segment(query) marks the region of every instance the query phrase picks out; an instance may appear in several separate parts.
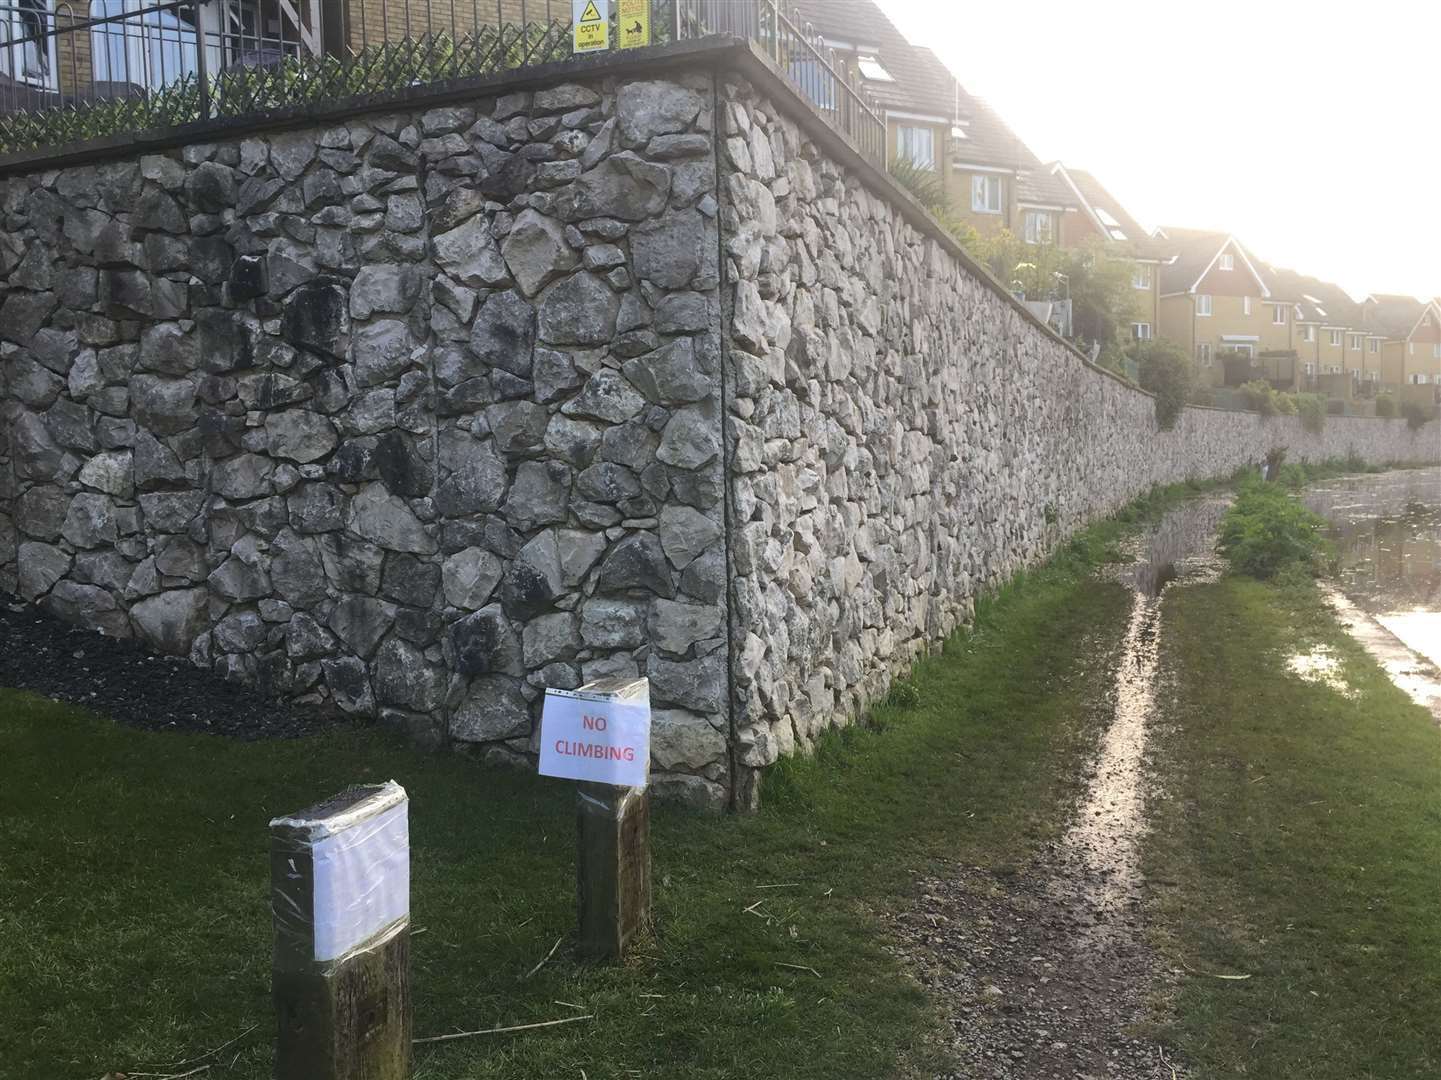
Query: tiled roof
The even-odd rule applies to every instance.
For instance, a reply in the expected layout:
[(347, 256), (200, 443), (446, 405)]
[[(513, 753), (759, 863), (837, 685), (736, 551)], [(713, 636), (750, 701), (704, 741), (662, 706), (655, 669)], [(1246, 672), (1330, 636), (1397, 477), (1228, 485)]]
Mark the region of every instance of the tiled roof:
[(1292, 301), (1301, 313), (1299, 321), (1323, 324), (1328, 326), (1361, 328), (1362, 324), (1361, 307), (1338, 285), (1293, 271), (1267, 265), (1258, 267), (1266, 277), (1274, 297)]
[(1164, 258), (1169, 254), (1164, 245), (1154, 241), (1132, 214), (1088, 171), (1069, 167), (1055, 161), (1048, 169), (1062, 184), (1068, 179), (1079, 194), (1083, 212), (1091, 213), (1103, 229), (1110, 241), (1127, 246), (1133, 254), (1145, 258)]
[(1420, 318), (1426, 302), (1410, 296), (1379, 294), (1372, 294), (1367, 305), (1368, 326), (1392, 339), (1403, 339), (1408, 336)]
[(1214, 231), (1187, 229), (1167, 226), (1162, 228), (1158, 244), (1173, 258), (1161, 268), (1160, 291), (1162, 295), (1185, 292), (1193, 286), (1228, 239), (1228, 234)]

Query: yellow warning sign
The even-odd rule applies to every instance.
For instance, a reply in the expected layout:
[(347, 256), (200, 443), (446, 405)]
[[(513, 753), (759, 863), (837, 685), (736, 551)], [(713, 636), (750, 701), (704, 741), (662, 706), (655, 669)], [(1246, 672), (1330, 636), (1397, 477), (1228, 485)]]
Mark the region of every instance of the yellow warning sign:
[(609, 0), (573, 0), (573, 53), (582, 53), (607, 50), (609, 46)]
[(651, 43), (650, 24), (650, 0), (618, 0), (618, 46), (622, 49), (647, 46)]

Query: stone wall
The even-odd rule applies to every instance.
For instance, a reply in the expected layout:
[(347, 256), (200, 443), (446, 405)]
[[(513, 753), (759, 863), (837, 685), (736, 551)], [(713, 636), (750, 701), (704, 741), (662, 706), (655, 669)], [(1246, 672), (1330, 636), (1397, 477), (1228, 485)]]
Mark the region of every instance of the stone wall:
[[(1370, 462), (1435, 461), (1441, 453), (1437, 424), (1412, 432), (1404, 422), (1330, 417), (1321, 434), (1306, 434), (1296, 419), (1188, 408), (1173, 431), (1157, 430), (1152, 399), (1086, 363), (902, 210), (904, 200), (892, 191), (885, 197), (852, 156), (825, 150), (802, 112), (780, 94), (733, 75), (722, 79), (719, 107), (730, 521), (733, 711), (738, 766), (749, 771), (809, 745), (822, 730), (860, 715), (912, 661), (970, 618), (976, 596), (1049, 554), (1066, 535), (1157, 485), (1230, 473), (1284, 445), (1293, 461), (1358, 455)], [(740, 800), (752, 798), (742, 772)]]
[(0, 585), (59, 614), (299, 700), (380, 717), (427, 743), (467, 743), (504, 758), (530, 754), (542, 686), (572, 687), (603, 674), (650, 675), (658, 787), (704, 806), (724, 805), (728, 787), (717, 235), (710, 73), (659, 80), (602, 78), (401, 114), (383, 115), (0, 180), (0, 356), (4, 377), (0, 479)]
[(955, 252), (890, 183), (848, 152), (746, 47), (724, 44), (686, 58), (687, 73), (620, 56), (592, 66), (584, 80), (342, 120), (0, 179), (0, 585), (67, 617), (297, 700), (379, 718), (427, 744), (464, 746), (504, 760), (531, 760), (541, 691), (612, 674), (648, 674), (655, 711), (653, 766), (657, 789), (701, 807), (754, 804), (758, 770), (862, 712), (911, 661), (969, 617), (975, 596), (1049, 553), (1071, 531), (1158, 483), (1227, 473), (1282, 444), (1297, 458), (1437, 459), (1437, 428), (1333, 417), (1316, 437), (1290, 419), (1188, 409), (1174, 432), (1156, 431), (1151, 399), (1086, 364)]

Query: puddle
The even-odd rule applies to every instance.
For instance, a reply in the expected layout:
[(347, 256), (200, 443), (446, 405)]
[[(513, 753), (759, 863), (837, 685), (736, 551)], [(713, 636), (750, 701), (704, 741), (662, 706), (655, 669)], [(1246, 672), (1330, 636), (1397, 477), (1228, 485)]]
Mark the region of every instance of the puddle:
[(1132, 588), (1134, 596), (1115, 683), (1113, 719), (1102, 740), (1094, 777), (1062, 845), (1063, 855), (1084, 869), (1098, 916), (1098, 930), (1141, 901), (1140, 841), (1145, 829), (1145, 755), (1148, 723), (1153, 712), (1163, 592), (1171, 585), (1214, 580), (1222, 569), (1214, 550), (1215, 534), (1230, 499), (1218, 497), (1191, 502), (1166, 516), (1151, 533), (1139, 538), (1131, 547), (1137, 561), (1114, 568), (1115, 578)]
[(1304, 681), (1326, 686), (1344, 697), (1351, 698), (1355, 696), (1355, 690), (1347, 683), (1342, 674), (1342, 661), (1326, 646), (1319, 646), (1309, 653), (1292, 655), (1287, 662), (1288, 669)]
[(1347, 630), (1383, 668), (1393, 683), (1422, 707), (1427, 709), (1441, 726), (1441, 669), (1413, 650), (1381, 621), (1362, 610), (1343, 593), (1334, 587), (1324, 587), (1325, 596)]
[(1342, 478), (1309, 487), (1304, 494), (1306, 504), (1329, 521), (1328, 537), (1336, 547), (1338, 567), (1336, 587), (1329, 590), (1328, 598), (1354, 638), (1382, 665), (1394, 683), (1441, 721), (1441, 467)]

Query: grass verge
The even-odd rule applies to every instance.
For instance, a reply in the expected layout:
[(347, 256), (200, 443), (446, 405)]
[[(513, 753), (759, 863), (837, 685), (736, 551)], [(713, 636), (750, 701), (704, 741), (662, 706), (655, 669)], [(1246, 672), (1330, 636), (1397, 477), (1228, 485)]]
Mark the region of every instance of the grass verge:
[[(1441, 754), (1441, 741), (1426, 712), (1412, 704), (1349, 637), (1310, 585), (1270, 586), (1237, 577), (1172, 592), (1166, 603), (1162, 662), (1171, 690), (1156, 736), (1157, 771), (1168, 778), (1169, 797), (1157, 805), (1146, 869), (1159, 894), (1164, 954), (1190, 971), (1179, 994), (1175, 1037), (1198, 1077), (1306, 1077), (1310, 1080), (1397, 1080), (1441, 1074)], [(1339, 658), (1348, 693), (1288, 673), (1287, 658), (1320, 645)]]
[[(8, 765), (0, 796), (5, 842), (0, 849), (0, 1076), (56, 1079), (135, 1071), (191, 1057), (255, 1027), (234, 1061), (218, 1060), (208, 1077), (268, 1077), (271, 1048), (266, 821), (353, 782), (397, 778), (412, 794), (414, 965), (417, 1035), (593, 1013), (598, 1020), (513, 1038), (461, 1041), (419, 1051), (416, 1080), (495, 1077), (876, 1077), (937, 1066), (934, 1012), (885, 945), (883, 915), (906, 900), (915, 875), (946, 859), (984, 866), (1023, 863), (1035, 843), (1056, 834), (1076, 793), (1076, 760), (1094, 745), (1109, 667), (1125, 619), (1126, 592), (1093, 579), (1091, 565), (1128, 527), (1111, 521), (1082, 534), (1056, 559), (979, 605), (976, 628), (915, 670), (912, 693), (876, 711), (874, 726), (834, 732), (810, 759), (784, 762), (767, 778), (763, 811), (750, 818), (710, 819), (661, 809), (654, 823), (657, 933), (624, 968), (580, 966), (564, 946), (534, 977), (522, 978), (573, 926), (573, 811), (569, 784), (484, 767), (462, 756), (426, 757), (373, 731), (261, 744), (130, 730), (33, 696), (0, 690), (0, 758)], [(1185, 496), (1178, 488), (1129, 516), (1134, 520)]]

